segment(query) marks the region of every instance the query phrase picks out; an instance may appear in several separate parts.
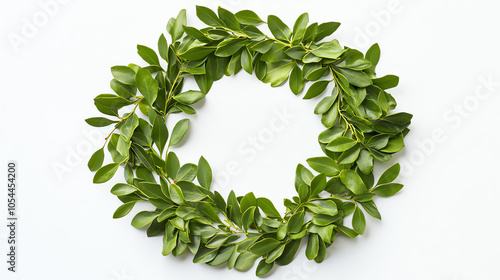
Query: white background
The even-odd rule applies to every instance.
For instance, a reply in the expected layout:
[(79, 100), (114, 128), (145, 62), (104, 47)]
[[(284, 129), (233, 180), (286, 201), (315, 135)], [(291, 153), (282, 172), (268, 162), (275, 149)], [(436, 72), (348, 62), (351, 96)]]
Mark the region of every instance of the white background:
[[(248, 273), (191, 263), (192, 256), (161, 256), (162, 237), (146, 238), (145, 232), (130, 226), (131, 215), (119, 220), (112, 220), (112, 213), (121, 203), (108, 191), (113, 184), (122, 180), (121, 173), (104, 185), (93, 185), (86, 163), (92, 152), (99, 148), (108, 129), (94, 129), (85, 124), (84, 118), (99, 116), (92, 99), (98, 94), (109, 92), (110, 66), (142, 62), (136, 52), (137, 43), (154, 47), (169, 18), (186, 7), (189, 25), (203, 26), (195, 15), (195, 5), (200, 4), (214, 8), (220, 5), (232, 11), (252, 9), (264, 18), (269, 14), (279, 15), (290, 27), (301, 12), (309, 12), (311, 22), (339, 21), (343, 24), (334, 35), (343, 44), (365, 51), (374, 41), (380, 44), (382, 55), (377, 71), (379, 75), (396, 74), (400, 76), (400, 85), (391, 91), (399, 103), (397, 110), (414, 114), (411, 133), (406, 137), (406, 149), (376, 172), (397, 161), (402, 163), (403, 173), (399, 181), (405, 184), (403, 192), (389, 199), (376, 199), (383, 221), (368, 218), (366, 234), (355, 239), (338, 238), (321, 265), (306, 260), (303, 246), (293, 264), (276, 269), (269, 279), (418, 279), (435, 280), (497, 279), (500, 246), (498, 198), (500, 194), (498, 182), (499, 131), (497, 122), (500, 87), (498, 28), (500, 24), (498, 1), (396, 1), (268, 1), (252, 0), (176, 1), (60, 1), (48, 11), (41, 5), (49, 0), (0, 1), (1, 97), (0, 159), (5, 173), (7, 160), (16, 160), (19, 166), (18, 207), (18, 274), (6, 272), (7, 227), (0, 225), (0, 279), (87, 279), (106, 280), (189, 279), (254, 279), (255, 265)], [(305, 101), (291, 93), (287, 85), (274, 89), (242, 71), (235, 77), (227, 77), (215, 83), (206, 100), (195, 106), (199, 113), (191, 119), (191, 127), (184, 144), (176, 150), (182, 162), (196, 162), (200, 155), (205, 156), (212, 166), (218, 190), (225, 195), (233, 188), (239, 196), (253, 190), (257, 196), (269, 196), (282, 211), (282, 199), (294, 195), (293, 181), (296, 164), (321, 153), (316, 138), (323, 128), (313, 109), (319, 98)], [(284, 131), (271, 130), (270, 122), (284, 112), (291, 118), (276, 122), (283, 125)], [(6, 216), (6, 182), (0, 191), (0, 217)], [(258, 150), (248, 142), (251, 137), (265, 137)], [(240, 149), (256, 151), (253, 158)], [(168, 122), (170, 128), (180, 115)]]

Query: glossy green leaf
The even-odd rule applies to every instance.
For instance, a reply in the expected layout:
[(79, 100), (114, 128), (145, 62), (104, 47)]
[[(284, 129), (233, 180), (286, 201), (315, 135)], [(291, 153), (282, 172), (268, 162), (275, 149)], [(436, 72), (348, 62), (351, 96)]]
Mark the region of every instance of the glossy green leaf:
[(142, 59), (151, 65), (160, 65), (158, 56), (157, 55), (155, 51), (150, 48), (146, 46), (141, 45), (137, 45), (138, 54), (140, 55)]
[(144, 97), (146, 103), (150, 105), (152, 105), (156, 99), (157, 98), (158, 90), (158, 83), (159, 82), (154, 79), (149, 71), (142, 69), (137, 70), (136, 79), (137, 86), (139, 90)]
[(225, 27), (225, 25), (223, 21), (210, 9), (206, 7), (202, 6), (196, 6), (196, 14), (199, 19), (206, 24), (210, 26), (217, 27)]
[(276, 259), (275, 263), (281, 266), (282, 266), (290, 264), (293, 260), (299, 248), (300, 244), (300, 239), (296, 239), (291, 241), (286, 245), (284, 250), (280, 257)]
[(273, 15), (269, 15), (268, 18), (268, 26), (270, 30), (276, 39), (285, 41), (289, 41), (292, 33), (287, 25), (282, 22), (278, 17)]
[(178, 144), (182, 139), (186, 133), (189, 127), (189, 119), (183, 119), (176, 123), (172, 132), (169, 144), (169, 146), (172, 146)]
[(403, 187), (403, 185), (402, 184), (394, 183), (385, 183), (387, 184), (382, 184), (378, 185), (373, 189), (370, 191), (380, 196), (387, 197), (391, 196), (395, 194), (400, 191)]
[(236, 18), (241, 24), (250, 25), (257, 25), (264, 22), (256, 13), (250, 10), (244, 10), (240, 11), (235, 14)]
[(396, 87), (399, 83), (399, 77), (398, 77), (394, 75), (386, 75), (386, 76), (379, 78), (373, 79), (373, 84), (379, 87), (384, 90)]
[(267, 71), (266, 75), (263, 80), (264, 83), (271, 83), (271, 87), (275, 87), (280, 85), (287, 80), (289, 74), (295, 64), (291, 62), (281, 61), (279, 62), (271, 63), (267, 63)]
[(355, 232), (361, 235), (363, 234), (365, 230), (366, 224), (365, 218), (363, 213), (359, 207), (356, 207), (356, 208), (353, 215), (352, 221), (352, 225)]
[(101, 117), (95, 117), (93, 118), (89, 118), (85, 120), (89, 125), (96, 127), (103, 127), (119, 122), (117, 121), (109, 120), (109, 119)]
[(236, 261), (235, 265), (234, 267), (238, 270), (244, 270), (251, 266), (259, 256), (248, 251), (241, 254)]
[(397, 177), (399, 175), (400, 169), (400, 164), (398, 163), (396, 163), (383, 172), (383, 173), (378, 180), (376, 185), (380, 185), (390, 183), (394, 181)]
[(337, 40), (333, 40), (333, 41), (321, 44), (317, 48), (311, 49), (311, 53), (319, 57), (327, 58), (332, 59), (336, 59), (346, 51), (342, 48)]
[(351, 191), (355, 194), (357, 195), (362, 194), (367, 192), (366, 186), (365, 185), (360, 176), (355, 172), (351, 170), (342, 170), (340, 174), (340, 178), (343, 184)]
[(338, 29), (341, 24), (338, 22), (327, 22), (319, 25), (317, 29), (318, 31), (317, 35), (314, 37), (314, 41), (320, 41), (326, 37), (331, 35), (332, 34)]
[(100, 148), (102, 149), (97, 150), (91, 157), (88, 162), (88, 167), (90, 171), (97, 171), (100, 167), (101, 169), (104, 159), (105, 155), (104, 152), (104, 148)]
[(137, 214), (134, 217), (131, 222), (132, 226), (136, 228), (141, 228), (145, 226), (150, 224), (159, 214), (159, 213), (152, 211), (142, 211)]
[(326, 147), (327, 150), (334, 152), (343, 152), (355, 146), (357, 142), (357, 141), (351, 138), (341, 136), (332, 140)]
[(307, 163), (316, 171), (324, 174), (331, 177), (337, 175), (339, 172), (339, 168), (337, 164), (336, 164), (334, 160), (328, 157), (314, 157), (316, 158), (311, 158), (307, 159)]
[(160, 154), (162, 154), (168, 138), (168, 130), (166, 126), (165, 122), (163, 118), (159, 116), (158, 115), (155, 119), (152, 130), (152, 138), (154, 142), (157, 146), (160, 152)]
[(294, 43), (299, 42), (303, 39), (307, 26), (309, 19), (308, 13), (302, 13), (297, 19), (294, 25), (293, 30), (293, 41)]
[(304, 211), (300, 211), (293, 214), (290, 218), (288, 222), (288, 232), (292, 233), (296, 233), (300, 231), (304, 223), (304, 219), (305, 213)]
[(275, 239), (271, 238), (266, 238), (259, 241), (252, 245), (249, 249), (250, 252), (256, 255), (261, 256), (266, 254), (270, 252), (276, 248), (281, 242)]
[(380, 57), (380, 48), (378, 44), (376, 43), (369, 48), (365, 56), (366, 59), (371, 62), (371, 66), (370, 68), (375, 74), (375, 69), (379, 61)]
[(126, 66), (113, 66), (112, 68), (111, 66), (111, 71), (114, 78), (118, 81), (124, 84), (131, 85), (135, 85), (136, 83), (135, 77), (136, 73), (130, 68)]
[(323, 93), (328, 85), (330, 81), (318, 81), (313, 84), (309, 88), (305, 95), (303, 99), (310, 99), (315, 97)]
[(200, 91), (190, 90), (183, 92), (173, 97), (175, 100), (185, 105), (189, 105), (193, 104), (197, 102), (205, 97), (205, 94)]
[(262, 276), (268, 273), (272, 270), (273, 266), (273, 263), (268, 263), (264, 260), (261, 260), (258, 265), (256, 271), (256, 276)]
[(319, 250), (319, 238), (317, 234), (309, 234), (308, 241), (306, 249), (306, 257), (310, 260), (314, 259), (317, 255)]
[(304, 88), (305, 82), (303, 76), (302, 71), (298, 65), (294, 65), (290, 75), (290, 80), (289, 85), (292, 92), (296, 95), (297, 95), (302, 92), (303, 88)]
[(197, 174), (198, 181), (202, 187), (208, 190), (209, 190), (212, 182), (212, 170), (209, 164), (203, 156), (199, 159), (198, 165)]
[(97, 184), (106, 182), (112, 178), (116, 172), (119, 166), (119, 163), (113, 163), (106, 165), (98, 169), (94, 176), (93, 181), (93, 183)]
[(121, 218), (127, 215), (132, 210), (136, 203), (136, 201), (131, 201), (123, 204), (117, 208), (113, 215), (113, 218), (116, 219)]

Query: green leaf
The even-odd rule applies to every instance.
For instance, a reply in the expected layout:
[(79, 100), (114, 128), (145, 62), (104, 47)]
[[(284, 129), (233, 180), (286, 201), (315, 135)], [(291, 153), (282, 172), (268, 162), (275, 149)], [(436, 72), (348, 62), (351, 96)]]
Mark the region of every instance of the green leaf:
[(311, 53), (319, 57), (334, 59), (335, 59), (341, 56), (346, 50), (342, 48), (337, 40), (333, 40), (333, 41), (320, 44), (317, 48), (313, 49), (311, 49)]
[(121, 218), (125, 216), (132, 210), (136, 203), (136, 201), (132, 201), (125, 203), (118, 207), (115, 212), (114, 211), (113, 218), (116, 219)]
[(218, 14), (220, 18), (225, 24), (229, 29), (234, 30), (240, 30), (240, 25), (238, 21), (233, 13), (221, 7), (218, 7)]
[(337, 70), (348, 80), (349, 84), (350, 84), (357, 87), (366, 87), (372, 84), (372, 80), (363, 72), (349, 69), (341, 69)]
[(88, 165), (89, 170), (92, 171), (97, 171), (100, 167), (101, 169), (104, 159), (105, 155), (104, 152), (104, 148), (101, 148), (94, 153), (89, 160)]
[(251, 266), (259, 256), (252, 253), (248, 251), (246, 251), (239, 256), (234, 267), (238, 270), (244, 270)]
[(356, 162), (360, 170), (365, 174), (366, 174), (370, 173), (373, 169), (373, 157), (369, 152), (365, 150), (361, 150), (361, 151), (358, 158)]
[(274, 41), (270, 40), (262, 40), (264, 41), (254, 42), (248, 45), (248, 48), (251, 50), (264, 54), (268, 52), (273, 46), (274, 45)]
[(248, 230), (254, 222), (255, 212), (256, 207), (254, 206), (252, 206), (245, 210), (242, 216), (242, 220), (243, 226), (245, 230)]
[(261, 256), (266, 254), (270, 252), (280, 245), (282, 243), (281, 242), (273, 238), (265, 238), (252, 245), (249, 249), (250, 252), (256, 255)]
[(365, 217), (363, 213), (359, 207), (356, 207), (355, 211), (354, 212), (352, 220), (352, 224), (354, 231), (361, 235), (364, 233), (366, 225)]
[(328, 157), (313, 157), (315, 158), (311, 158), (307, 159), (307, 163), (316, 171), (324, 174), (329, 177), (337, 175), (339, 172), (339, 168), (337, 164), (336, 164), (334, 160)]
[(339, 114), (337, 102), (336, 101), (333, 105), (326, 113), (322, 114), (321, 122), (325, 127), (329, 128), (334, 126)]
[(136, 78), (137, 87), (144, 97), (146, 103), (150, 105), (152, 105), (156, 99), (157, 98), (158, 90), (158, 81), (155, 80), (152, 76), (150, 72), (141, 68), (137, 71)]
[(220, 265), (228, 261), (233, 254), (235, 253), (236, 247), (237, 246), (231, 245), (230, 246), (226, 246), (220, 249), (218, 252), (217, 256), (209, 263), (207, 264), (214, 266)]
[(327, 23), (322, 23), (322, 24), (318, 26), (318, 32), (314, 39), (315, 42), (317, 42), (332, 34), (338, 29), (341, 24), (338, 22), (325, 22)]
[(169, 146), (172, 146), (178, 144), (182, 139), (186, 133), (189, 127), (189, 119), (183, 119), (176, 123), (174, 127), (170, 140)]
[(96, 117), (92, 118), (89, 118), (85, 120), (89, 125), (96, 127), (104, 127), (114, 123), (117, 123), (118, 121), (109, 120), (109, 119), (101, 117)]
[(150, 224), (152, 221), (158, 217), (159, 213), (152, 211), (142, 211), (135, 215), (131, 222), (131, 225), (136, 228), (141, 228), (145, 226)]
[[(337, 98), (337, 96), (327, 96), (329, 97), (325, 97), (319, 102), (318, 103), (314, 110), (314, 113), (317, 114), (322, 114), (327, 112), (333, 105)], [(333, 108), (336, 109), (338, 108)]]
[(286, 46), (278, 43), (274, 43), (269, 51), (268, 51), (262, 55), (261, 59), (262, 61), (271, 62), (279, 62), (285, 60), (286, 58), (285, 50)]
[(317, 234), (309, 234), (308, 241), (306, 249), (306, 257), (310, 260), (314, 259), (318, 254), (319, 248), (319, 238)]
[(158, 41), (158, 48), (160, 56), (166, 61), (168, 61), (168, 44), (166, 39), (164, 35), (162, 33)]
[(242, 67), (247, 73), (252, 74), (253, 70), (252, 60), (252, 56), (247, 48), (244, 48), (242, 52), (241, 59), (241, 63)]
[(368, 192), (367, 191), (366, 187), (360, 176), (355, 172), (351, 170), (342, 170), (340, 174), (340, 178), (343, 184), (351, 191), (355, 194), (358, 195)]
[(160, 116), (157, 116), (154, 121), (153, 127), (152, 130), (152, 136), (153, 140), (158, 148), (160, 152), (160, 156), (162, 154), (168, 138), (168, 130), (165, 123), (164, 119)]
[(110, 86), (113, 90), (116, 93), (120, 96), (126, 98), (130, 98), (135, 96), (137, 89), (135, 86), (131, 85), (124, 84), (120, 82), (113, 78), (110, 82)]
[(264, 79), (263, 80), (264, 83), (271, 83), (272, 88), (280, 85), (287, 80), (289, 74), (295, 64), (295, 63), (291, 62), (281, 61), (279, 62), (271, 63), (267, 63), (267, 73)]
[(282, 266), (287, 265), (292, 262), (299, 248), (301, 239), (297, 239), (291, 241), (286, 245), (284, 250), (280, 257), (275, 261), (278, 265)]
[(314, 259), (316, 263), (321, 263), (324, 259), (326, 255), (326, 248), (325, 243), (321, 240), (319, 240), (319, 248), (318, 253), (315, 259)]
[(400, 166), (398, 162), (387, 169), (380, 177), (376, 185), (380, 185), (390, 183), (396, 179), (399, 174), (400, 170)]
[(262, 198), (257, 198), (257, 203), (258, 207), (262, 209), (262, 210), (266, 215), (267, 217), (274, 218), (281, 218), (281, 216), (273, 204), (270, 200), (264, 197), (260, 197)]
[(250, 10), (244, 10), (240, 11), (235, 14), (236, 18), (241, 24), (250, 25), (257, 25), (264, 22), (256, 13)]
[(217, 223), (222, 224), (217, 214), (217, 213), (211, 204), (206, 202), (201, 201), (196, 204), (197, 210), (201, 213), (206, 217)]
[(371, 66), (370, 68), (375, 74), (375, 69), (379, 61), (380, 57), (380, 48), (378, 44), (376, 43), (369, 48), (365, 56), (366, 59), (371, 62)]
[(343, 152), (353, 147), (357, 144), (357, 141), (353, 139), (344, 136), (340, 136), (332, 140), (326, 147), (327, 150), (334, 152)]
[(292, 92), (296, 95), (297, 95), (302, 92), (303, 88), (304, 88), (305, 82), (303, 76), (302, 71), (298, 65), (294, 65), (290, 75), (290, 80), (289, 85)]
[(328, 143), (332, 141), (332, 140), (341, 136), (344, 131), (344, 130), (342, 127), (338, 126), (331, 128), (324, 131), (319, 134), (318, 139), (320, 143)]
[(404, 146), (403, 134), (402, 133), (400, 134), (394, 138), (392, 138), (389, 140), (387, 145), (382, 149), (379, 151), (386, 153), (394, 153), (399, 151), (404, 148), (405, 144)]
[(106, 165), (97, 170), (95, 174), (93, 179), (93, 183), (97, 184), (106, 182), (112, 178), (116, 172), (120, 164), (118, 163), (113, 163)]
[(356, 232), (352, 229), (342, 225), (338, 225), (338, 229), (343, 233), (347, 235), (347, 236), (351, 238), (356, 238), (354, 237), (358, 236), (358, 233)]
[(247, 39), (243, 38), (233, 38), (224, 41), (219, 44), (215, 52), (215, 55), (221, 57), (228, 57), (233, 55), (237, 52), (244, 46), (248, 44), (249, 42)]
[(207, 263), (211, 261), (216, 257), (218, 252), (218, 248), (211, 249), (203, 247), (197, 252), (193, 260), (194, 263)]
[(219, 19), (217, 15), (210, 9), (206, 7), (202, 6), (196, 6), (196, 12), (197, 16), (201, 21), (210, 26), (217, 27), (225, 27), (225, 25), (223, 21)]
[(307, 27), (303, 40), (304, 43), (307, 43), (312, 42), (318, 33), (318, 23), (313, 23)]
[(300, 42), (303, 38), (304, 37), (308, 22), (309, 22), (309, 18), (308, 13), (302, 13), (297, 19), (294, 25), (293, 30), (293, 43), (295, 43)]
[(374, 202), (373, 201), (369, 201), (367, 202), (361, 202), (359, 203), (367, 213), (373, 217), (379, 219), (380, 221), (381, 217), (381, 216)]
[(180, 57), (188, 60), (199, 60), (204, 58), (216, 50), (216, 46), (197, 46), (187, 50), (187, 51), (181, 54), (180, 53)]
[(130, 85), (134, 85), (136, 84), (135, 77), (136, 73), (130, 68), (126, 66), (113, 66), (112, 68), (111, 66), (111, 71), (114, 78), (118, 81), (124, 84)]
[(184, 196), (180, 187), (175, 184), (170, 184), (168, 187), (171, 200), (177, 204), (181, 205), (185, 204), (185, 201)]
[(208, 190), (210, 190), (210, 188), (212, 180), (212, 170), (209, 164), (203, 156), (199, 159), (198, 165), (197, 174), (198, 181), (202, 187)]
[(298, 46), (290, 48), (286, 50), (285, 49), (285, 54), (291, 58), (297, 60), (302, 60), (303, 58), (306, 54), (306, 50), (301, 46)]
[(268, 263), (264, 260), (261, 260), (258, 265), (256, 271), (256, 276), (260, 277), (268, 273), (272, 270), (273, 266), (273, 263)]
[(241, 212), (245, 212), (246, 210), (252, 206), (257, 206), (257, 201), (255, 195), (251, 192), (249, 193), (248, 193), (241, 199), (240, 204)]
[(138, 54), (140, 55), (142, 59), (151, 65), (160, 65), (158, 56), (157, 55), (155, 51), (150, 48), (146, 46), (141, 45), (137, 45)]
[(270, 30), (276, 39), (286, 41), (290, 41), (291, 35), (292, 33), (287, 25), (282, 22), (278, 17), (273, 15), (269, 15), (268, 18), (268, 26)]
[(310, 99), (315, 97), (323, 93), (328, 85), (330, 81), (318, 81), (313, 84), (309, 88), (303, 99)]
[(399, 82), (399, 77), (398, 77), (394, 75), (386, 75), (386, 76), (379, 78), (373, 79), (373, 84), (379, 87), (384, 90), (387, 89), (393, 88), (397, 86)]
[(333, 201), (329, 200), (315, 200), (317, 201), (305, 203), (304, 206), (305, 206), (311, 211), (316, 214), (321, 214), (333, 216), (337, 215), (338, 211), (336, 204)]
[(305, 211), (300, 211), (295, 213), (290, 217), (290, 218), (288, 222), (288, 232), (293, 233), (298, 233), (301, 229), (304, 224), (304, 221)]
[(197, 173), (197, 167), (195, 164), (189, 163), (184, 165), (183, 165), (178, 171), (175, 177), (175, 180), (178, 181), (184, 180), (185, 181), (192, 181), (195, 177)]
[(165, 163), (165, 170), (167, 173), (168, 177), (169, 177), (172, 179), (174, 179), (180, 167), (179, 161), (178, 158), (174, 152), (169, 152)]
[(182, 8), (178, 14), (170, 29), (168, 27), (167, 30), (172, 38), (172, 42), (179, 40), (182, 36), (184, 32), (183, 26), (187, 23), (186, 14), (186, 10)]
[(206, 33), (199, 30), (193, 27), (188, 26), (184, 25), (183, 28), (187, 35), (192, 37), (195, 38), (201, 42), (205, 43), (209, 43), (212, 42), (211, 39), (209, 39)]
[(117, 196), (121, 196), (130, 194), (138, 190), (133, 186), (128, 184), (119, 183), (115, 185), (114, 185), (112, 189), (111, 188), (111, 193)]
[(200, 91), (190, 90), (187, 91), (174, 96), (173, 98), (177, 101), (185, 105), (189, 105), (193, 104), (197, 102), (205, 97), (205, 94)]
[(395, 194), (400, 191), (403, 187), (403, 185), (402, 184), (394, 183), (385, 183), (387, 184), (382, 184), (378, 185), (373, 189), (370, 191), (380, 196), (387, 197), (391, 196)]
[(325, 189), (327, 180), (326, 179), (326, 175), (322, 173), (314, 177), (312, 181), (311, 182), (311, 196), (315, 196), (322, 192)]

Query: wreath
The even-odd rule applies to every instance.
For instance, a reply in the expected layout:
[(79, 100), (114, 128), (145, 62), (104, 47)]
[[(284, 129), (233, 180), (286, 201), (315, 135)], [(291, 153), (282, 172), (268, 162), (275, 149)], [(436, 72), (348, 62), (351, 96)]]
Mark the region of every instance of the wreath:
[[(308, 13), (300, 15), (291, 29), (276, 16), (270, 15), (266, 23), (274, 38), (263, 34), (257, 26), (265, 23), (254, 11), (244, 10), (234, 13), (219, 7), (218, 14), (206, 7), (196, 6), (196, 14), (208, 27), (200, 29), (186, 25), (186, 10), (181, 10), (177, 17), (168, 21), (167, 30), (171, 37), (171, 45), (162, 33), (158, 42), (159, 56), (150, 48), (138, 44), (138, 54), (150, 65), (143, 67), (133, 64), (112, 67), (111, 87), (115, 93), (98, 95), (93, 101), (99, 112), (115, 118), (91, 117), (85, 121), (93, 127), (114, 126), (103, 146), (91, 156), (87, 167), (95, 172), (93, 183), (103, 183), (112, 178), (120, 166), (124, 166), (125, 183), (115, 184), (110, 191), (124, 203), (114, 213), (113, 218), (121, 218), (128, 214), (137, 202), (149, 202), (155, 210), (138, 212), (130, 223), (136, 228), (147, 227), (147, 236), (163, 235), (163, 255), (179, 256), (189, 250), (194, 256), (194, 262), (212, 265), (226, 265), (230, 269), (245, 270), (261, 257), (255, 274), (261, 276), (269, 272), (274, 264), (286, 265), (292, 262), (303, 238), (307, 238), (306, 257), (319, 263), (324, 260), (327, 248), (333, 243), (338, 232), (353, 238), (365, 232), (365, 213), (377, 219), (381, 218), (373, 199), (377, 196), (388, 197), (400, 191), (403, 185), (393, 182), (399, 174), (400, 166), (395, 164), (388, 168), (375, 183), (373, 172), (374, 160), (385, 162), (404, 147), (403, 139), (408, 132), (412, 114), (389, 112), (396, 107), (396, 101), (386, 90), (397, 86), (399, 79), (393, 75), (376, 78), (375, 69), (380, 57), (379, 45), (375, 44), (364, 54), (357, 50), (341, 46), (337, 40), (321, 42), (341, 25), (337, 22), (308, 24)], [(181, 165), (177, 155), (168, 149), (178, 144), (188, 130), (189, 119), (179, 120), (170, 132), (165, 123), (168, 116), (175, 113), (196, 114), (195, 109), (190, 106), (206, 96), (214, 81), (237, 73), (242, 69), (275, 88), (288, 80), (291, 91), (297, 96), (304, 90), (306, 82), (312, 82), (302, 99), (312, 99), (322, 94), (330, 83), (334, 83), (334, 90), (319, 102), (313, 112), (319, 115), (326, 130), (319, 134), (318, 142), (326, 156), (307, 158), (308, 167), (298, 163), (295, 176), (296, 197), (283, 200), (287, 211), (281, 215), (270, 200), (250, 193), (238, 197), (232, 190), (226, 200), (218, 191), (211, 192), (212, 170), (206, 159), (200, 156), (198, 164), (188, 163)], [(184, 79), (194, 76), (199, 90), (183, 90)], [(106, 146), (113, 162), (103, 166)], [(127, 105), (133, 108), (125, 113), (118, 112)]]

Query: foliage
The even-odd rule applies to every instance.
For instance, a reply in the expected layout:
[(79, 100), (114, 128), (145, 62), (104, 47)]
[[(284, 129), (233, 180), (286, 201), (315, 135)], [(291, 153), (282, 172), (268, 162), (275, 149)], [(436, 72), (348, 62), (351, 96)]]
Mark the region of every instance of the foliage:
[[(379, 46), (375, 44), (364, 54), (357, 50), (341, 46), (337, 40), (323, 41), (341, 25), (335, 22), (309, 24), (308, 13), (301, 14), (291, 29), (276, 16), (268, 16), (267, 24), (274, 37), (267, 36), (257, 27), (265, 22), (252, 11), (246, 10), (233, 13), (220, 7), (217, 13), (205, 7), (197, 6), (197, 17), (209, 27), (199, 29), (187, 25), (185, 9), (169, 20), (167, 27), (171, 42), (162, 34), (158, 42), (158, 54), (149, 47), (138, 45), (138, 54), (150, 65), (143, 67), (134, 64), (112, 67), (111, 87), (115, 93), (98, 95), (94, 100), (97, 110), (113, 119), (99, 117), (87, 119), (87, 123), (95, 127), (114, 126), (105, 143), (89, 160), (89, 170), (96, 171), (93, 183), (103, 183), (112, 178), (120, 166), (124, 166), (125, 183), (116, 184), (110, 191), (124, 203), (114, 212), (114, 218), (125, 217), (138, 201), (147, 201), (155, 207), (154, 211), (143, 211), (135, 215), (131, 225), (137, 228), (147, 227), (147, 236), (163, 235), (163, 255), (172, 254), (178, 256), (189, 250), (194, 256), (194, 262), (212, 265), (226, 264), (228, 268), (245, 269), (261, 257), (257, 270), (258, 277), (268, 273), (274, 265), (287, 265), (293, 260), (302, 238), (308, 239), (306, 253), (308, 259), (322, 262), (329, 247), (339, 232), (353, 238), (365, 232), (365, 213), (378, 219), (381, 217), (373, 200), (375, 196), (391, 196), (401, 190), (402, 184), (393, 183), (401, 169), (397, 163), (385, 171), (375, 185), (373, 173), (374, 160), (388, 162), (392, 155), (404, 147), (403, 137), (407, 134), (412, 115), (405, 113), (391, 113), (397, 102), (386, 90), (398, 85), (398, 77), (391, 74), (377, 79), (374, 71), (380, 56)], [(224, 77), (237, 74), (242, 69), (275, 88), (288, 80), (291, 91), (297, 95), (303, 92), (307, 83), (311, 83), (303, 98), (311, 99), (324, 94), (329, 85), (333, 84), (333, 90), (319, 101), (314, 111), (326, 128), (317, 138), (325, 156), (306, 159), (314, 173), (302, 164), (297, 165), (295, 184), (297, 196), (283, 201), (287, 211), (281, 215), (270, 200), (250, 193), (238, 197), (232, 190), (226, 200), (217, 192), (211, 192), (212, 171), (206, 159), (201, 157), (197, 164), (189, 163), (181, 165), (177, 155), (169, 147), (180, 144), (189, 127), (189, 119), (182, 119), (170, 131), (166, 125), (166, 118), (173, 113), (195, 114), (195, 110), (191, 105), (204, 98), (214, 82)], [(183, 91), (184, 78), (193, 77), (200, 89)], [(103, 166), (106, 146), (113, 162)], [(130, 108), (125, 114), (120, 114), (119, 109)], [(145, 116), (136, 114), (137, 107)]]

